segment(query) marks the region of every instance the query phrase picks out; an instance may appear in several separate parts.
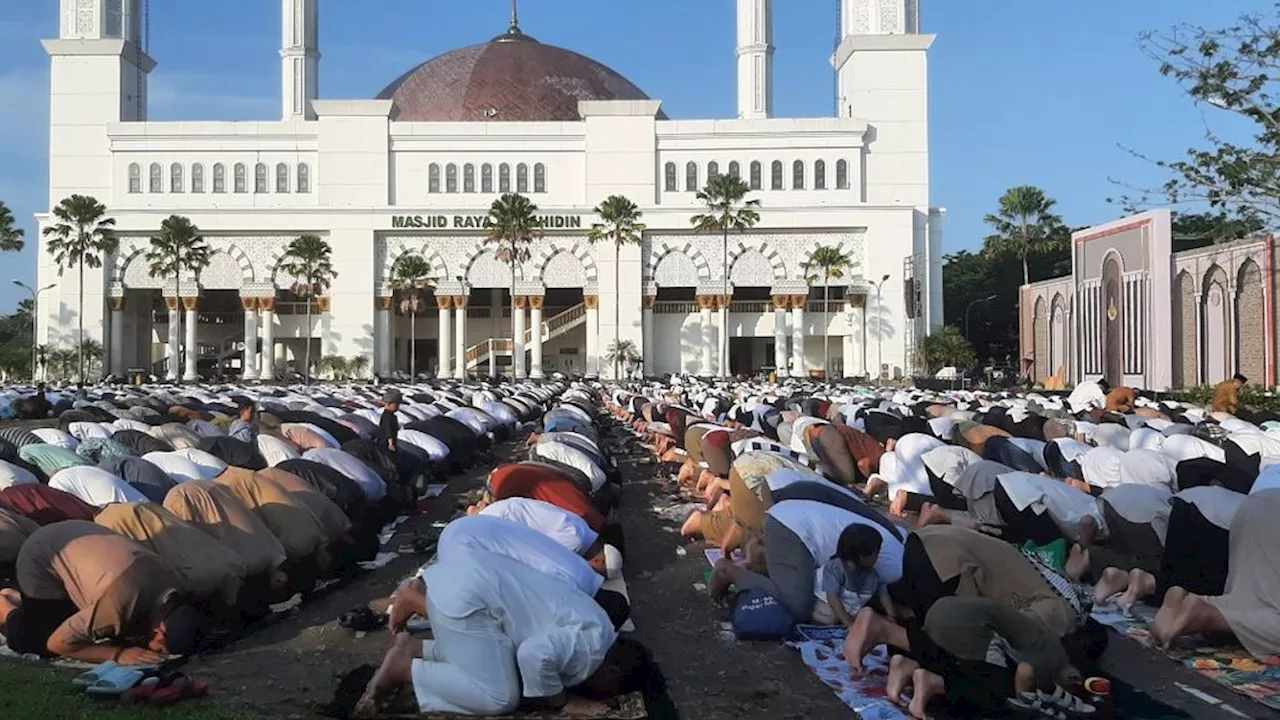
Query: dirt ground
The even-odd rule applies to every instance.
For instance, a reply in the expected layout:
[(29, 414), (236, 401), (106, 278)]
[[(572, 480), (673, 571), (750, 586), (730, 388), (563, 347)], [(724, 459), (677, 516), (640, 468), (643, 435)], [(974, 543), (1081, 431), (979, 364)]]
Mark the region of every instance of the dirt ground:
[[(634, 637), (649, 646), (666, 676), (672, 698), (683, 717), (704, 720), (774, 720), (782, 718), (848, 718), (854, 714), (805, 668), (796, 652), (779, 643), (738, 642), (721, 625), (726, 618), (696, 585), (708, 568), (700, 544), (686, 545), (680, 539), (677, 519), (663, 519), (657, 511), (679, 503), (656, 464), (652, 464), (621, 430), (614, 441), (626, 483), (621, 514), (628, 552), (626, 574), (633, 603)], [(210, 682), (216, 703), (268, 717), (315, 718), (347, 672), (364, 664), (378, 664), (390, 638), (384, 630), (360, 636), (337, 625), (339, 614), (387, 596), (401, 579), (411, 574), (427, 557), (402, 556), (387, 566), (355, 580), (328, 595), (305, 603), (292, 615), (221, 652), (191, 661), (186, 671)], [(1251, 717), (1280, 720), (1280, 715), (1210, 682), (1133, 643), (1114, 635), (1103, 666), (1111, 673), (1140, 690), (1196, 718), (1212, 720)], [(448, 490), (425, 515), (414, 517), (401, 526), (389, 545), (393, 550), (436, 521), (448, 520), (481, 485), (489, 465), (452, 479)], [(499, 462), (524, 454), (519, 439), (494, 448)], [(1234, 709), (1228, 711), (1188, 694), (1179, 684), (1204, 692)]]

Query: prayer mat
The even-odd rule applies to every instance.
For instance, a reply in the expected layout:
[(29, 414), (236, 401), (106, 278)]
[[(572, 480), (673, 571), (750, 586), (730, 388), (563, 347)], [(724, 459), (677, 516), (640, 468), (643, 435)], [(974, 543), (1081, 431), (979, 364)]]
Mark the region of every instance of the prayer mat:
[(1255, 659), (1239, 646), (1214, 647), (1198, 636), (1178, 639), (1169, 651), (1161, 651), (1151, 640), (1149, 630), (1157, 611), (1153, 608), (1140, 605), (1134, 607), (1132, 613), (1127, 615), (1113, 607), (1094, 608), (1093, 618), (1119, 633), (1147, 647), (1162, 653), (1200, 675), (1273, 709), (1280, 710), (1280, 657), (1271, 657), (1264, 661)]
[[(641, 693), (632, 693), (609, 703), (610, 711), (607, 715), (573, 716), (579, 720), (641, 720), (648, 716)], [(563, 720), (567, 716), (562, 712), (541, 711), (537, 712), (523, 712), (494, 716), (483, 716), (494, 720)], [(377, 717), (389, 720), (442, 720), (463, 717), (477, 717), (443, 713), (421, 713), (404, 715), (381, 715)]]
[(811, 672), (836, 693), (837, 697), (863, 720), (907, 720), (908, 716), (901, 709), (886, 698), (890, 655), (886, 646), (881, 646), (864, 659), (864, 674), (856, 678), (852, 676), (850, 667), (843, 655), (843, 647), (848, 629), (839, 625), (835, 627), (800, 625), (795, 628), (798, 639), (787, 644), (799, 651), (802, 659)]
[[(627, 601), (630, 605), (631, 600), (625, 578), (621, 576), (610, 580), (606, 580), (602, 585), (602, 589), (607, 590), (621, 594)], [(635, 631), (636, 627), (632, 619), (629, 616), (625, 623), (621, 626), (620, 631), (629, 633)]]

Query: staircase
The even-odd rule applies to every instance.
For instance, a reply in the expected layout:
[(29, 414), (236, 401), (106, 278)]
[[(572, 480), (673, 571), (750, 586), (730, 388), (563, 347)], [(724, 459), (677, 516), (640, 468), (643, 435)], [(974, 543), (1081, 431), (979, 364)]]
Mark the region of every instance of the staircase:
[[(466, 368), (472, 371), (493, 358), (513, 356), (513, 340), (505, 337), (486, 340), (469, 347), (466, 352)], [(542, 339), (544, 344), (586, 323), (585, 304), (578, 304), (542, 322)], [(525, 331), (524, 341), (526, 349), (532, 344), (533, 335), (532, 328)]]

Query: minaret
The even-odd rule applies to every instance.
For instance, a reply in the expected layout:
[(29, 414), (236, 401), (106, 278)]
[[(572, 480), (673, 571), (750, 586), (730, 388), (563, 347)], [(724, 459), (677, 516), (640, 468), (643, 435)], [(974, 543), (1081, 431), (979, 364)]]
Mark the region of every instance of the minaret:
[(310, 102), (318, 98), (319, 62), (320, 58), (318, 38), (318, 0), (283, 0), (282, 47), (282, 88), (283, 120), (297, 119), (314, 120), (315, 114)]
[(773, 23), (772, 0), (737, 0), (738, 43), (737, 47), (738, 69), (738, 115), (740, 119), (760, 119), (772, 117), (773, 111)]

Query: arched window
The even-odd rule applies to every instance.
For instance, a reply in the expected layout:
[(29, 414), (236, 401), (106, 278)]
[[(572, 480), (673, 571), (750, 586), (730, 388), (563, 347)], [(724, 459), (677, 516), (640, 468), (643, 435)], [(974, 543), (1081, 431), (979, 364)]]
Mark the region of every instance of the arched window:
[(311, 192), (311, 185), (309, 165), (305, 163), (300, 163), (297, 168), (297, 193), (307, 194)]
[(247, 192), (247, 176), (246, 178), (247, 168), (243, 163), (237, 163), (234, 167), (234, 192), (238, 194), (242, 194)]
[(825, 161), (821, 160), (816, 160), (814, 167), (814, 175), (813, 188), (816, 190), (826, 190), (826, 168)]
[(257, 163), (255, 166), (255, 188), (254, 192), (257, 194), (265, 194), (269, 192), (268, 177), (268, 171), (265, 163)]
[(163, 193), (163, 172), (159, 163), (152, 163), (149, 168), (149, 191), (152, 193)]
[(511, 170), (509, 165), (505, 163), (499, 165), (499, 192), (504, 193), (509, 193), (511, 190)]
[(758, 161), (752, 161), (750, 165), (750, 181), (749, 185), (751, 189), (757, 191), (762, 189), (762, 164)]
[(493, 181), (493, 165), (486, 163), (481, 166), (481, 193), (492, 193), (494, 188)]
[(698, 181), (699, 173), (697, 164), (693, 162), (688, 162), (686, 166), (686, 192), (697, 192), (700, 190)]
[(545, 165), (541, 163), (534, 164), (534, 193), (546, 193), (546, 169)]
[(463, 192), (468, 193), (476, 193), (476, 185), (475, 166), (472, 164), (466, 164), (463, 168)]
[(194, 163), (191, 169), (191, 193), (205, 193), (204, 174), (204, 168), (202, 164)]
[(800, 160), (796, 160), (793, 164), (793, 190), (801, 190), (805, 189), (805, 166), (804, 162)]
[(736, 161), (731, 161), (729, 165), (728, 174), (732, 177), (741, 179), (740, 164)]
[(456, 193), (459, 191), (458, 178), (458, 169), (456, 164), (451, 163), (446, 165), (445, 172), (445, 188), (447, 193)]
[(170, 192), (177, 194), (185, 192), (185, 174), (183, 166), (177, 162), (170, 165)]
[(128, 183), (129, 193), (134, 194), (141, 193), (141, 172), (140, 165), (136, 163), (131, 163), (128, 168)]
[(218, 163), (213, 166), (213, 193), (221, 194), (226, 192), (226, 188), (225, 165)]
[(841, 159), (837, 162), (836, 169), (836, 188), (840, 190), (849, 190), (848, 164), (846, 160)]
[(709, 181), (719, 176), (720, 172), (718, 163), (712, 160), (708, 165), (708, 174), (707, 176)]
[(666, 192), (676, 192), (678, 189), (677, 168), (675, 162), (667, 162), (664, 168), (664, 187)]
[(783, 162), (774, 160), (771, 165), (771, 190), (784, 190)]
[(279, 194), (290, 193), (290, 177), (289, 166), (285, 163), (278, 163), (276, 167), (276, 192)]
[(441, 182), (440, 165), (433, 163), (429, 165), (429, 183), (428, 192), (434, 194), (441, 192)]
[(523, 163), (517, 164), (517, 193), (529, 193), (529, 177), (528, 166)]

